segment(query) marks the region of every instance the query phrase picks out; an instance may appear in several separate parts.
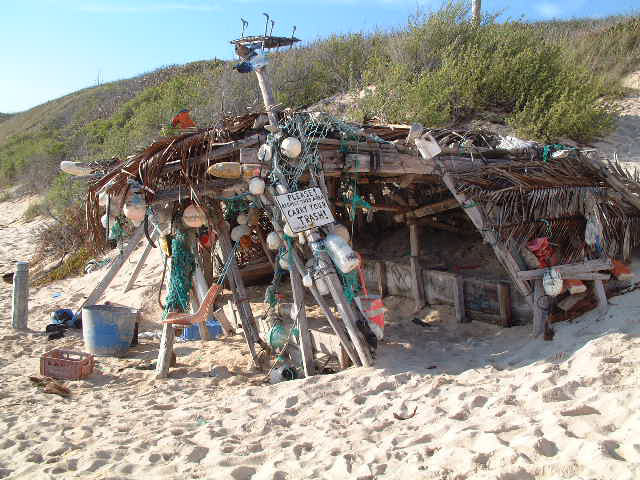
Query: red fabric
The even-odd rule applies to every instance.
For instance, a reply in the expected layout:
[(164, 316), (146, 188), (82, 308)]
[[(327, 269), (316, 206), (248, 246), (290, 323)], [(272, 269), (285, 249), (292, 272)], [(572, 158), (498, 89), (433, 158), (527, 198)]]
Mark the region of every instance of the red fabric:
[(172, 123), (173, 128), (177, 126), (181, 129), (191, 128), (196, 126), (195, 122), (191, 118), (188, 111), (184, 111), (179, 113), (173, 118)]

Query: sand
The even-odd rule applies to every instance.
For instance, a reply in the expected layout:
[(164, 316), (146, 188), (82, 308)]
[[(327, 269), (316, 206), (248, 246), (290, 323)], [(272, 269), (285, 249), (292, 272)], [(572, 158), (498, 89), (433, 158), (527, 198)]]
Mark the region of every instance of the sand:
[[(30, 292), (29, 332), (14, 332), (10, 327), (10, 286), (0, 285), (0, 385), (0, 478), (169, 479), (461, 479), (638, 479), (640, 470), (640, 290), (610, 299), (609, 313), (601, 318), (593, 311), (571, 323), (557, 324), (553, 342), (531, 339), (527, 325), (505, 329), (482, 323), (454, 324), (451, 308), (427, 308), (418, 315), (428, 326), (412, 323), (411, 300), (391, 296), (385, 300), (390, 308), (385, 342), (380, 347), (376, 366), (270, 385), (262, 383), (263, 375), (248, 368), (248, 354), (240, 336), (206, 342), (184, 342), (176, 345), (178, 364), (167, 381), (155, 381), (153, 372), (130, 367), (156, 359), (160, 312), (156, 298), (162, 264), (155, 250), (131, 292), (122, 290), (145, 246), (142, 241), (101, 302), (107, 300), (143, 309), (142, 338), (127, 359), (99, 358), (95, 372), (85, 380), (65, 382), (72, 392), (70, 399), (46, 394), (31, 384), (26, 376), (38, 373), (39, 356), (53, 346), (82, 350), (82, 338), (76, 333), (50, 343), (42, 333), (54, 308), (77, 307), (105, 273), (105, 268)], [(27, 223), (20, 220), (26, 201), (0, 204), (5, 216), (0, 223), (0, 271), (9, 270), (15, 261), (28, 259), (33, 254), (31, 236), (43, 220)], [(263, 288), (250, 288), (251, 304), (260, 312)], [(228, 367), (229, 374), (213, 378), (208, 375), (213, 366)], [(620, 131), (631, 145), (639, 138), (629, 133), (623, 117)]]

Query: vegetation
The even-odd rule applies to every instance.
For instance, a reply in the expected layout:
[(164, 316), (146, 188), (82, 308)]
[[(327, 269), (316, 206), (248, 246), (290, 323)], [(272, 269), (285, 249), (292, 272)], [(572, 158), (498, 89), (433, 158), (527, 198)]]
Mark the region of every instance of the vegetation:
[[(640, 66), (640, 16), (612, 17), (604, 19), (542, 22), (506, 21), (486, 14), (478, 25), (471, 22), (467, 3), (446, 3), (438, 12), (414, 14), (405, 28), (391, 32), (355, 33), (333, 36), (270, 55), (270, 66), (277, 102), (290, 107), (307, 106), (338, 93), (368, 91), (349, 113), (356, 120), (375, 118), (393, 123), (417, 121), (430, 126), (456, 125), (479, 115), (488, 115), (512, 126), (519, 135), (548, 143), (566, 137), (584, 142), (604, 134), (612, 127), (612, 117), (605, 110), (606, 100), (622, 94), (621, 78)], [(189, 108), (198, 125), (216, 125), (223, 117), (263, 108), (255, 76), (239, 74), (232, 69), (233, 62), (213, 60), (163, 68), (137, 77), (85, 89), (18, 114), (0, 114), (0, 187), (20, 183), (25, 191), (45, 193), (42, 203), (29, 209), (29, 215), (46, 212), (59, 219), (84, 193), (57, 169), (61, 159), (86, 161), (129, 155), (166, 131), (170, 119), (180, 109)]]

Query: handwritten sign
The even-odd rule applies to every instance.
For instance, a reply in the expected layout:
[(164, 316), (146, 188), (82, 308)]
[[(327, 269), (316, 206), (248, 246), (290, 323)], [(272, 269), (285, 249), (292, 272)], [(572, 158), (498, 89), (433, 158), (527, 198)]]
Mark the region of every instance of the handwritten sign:
[(281, 195), (277, 195), (275, 199), (282, 212), (283, 217), (293, 232), (297, 233), (328, 224), (334, 222), (335, 220), (327, 202), (320, 188), (316, 187), (312, 187), (307, 189)]

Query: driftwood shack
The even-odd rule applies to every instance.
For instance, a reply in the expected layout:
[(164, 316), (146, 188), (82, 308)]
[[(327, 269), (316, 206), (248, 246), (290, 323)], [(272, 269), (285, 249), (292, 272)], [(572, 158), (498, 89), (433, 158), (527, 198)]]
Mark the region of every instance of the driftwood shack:
[[(286, 356), (308, 376), (317, 372), (316, 358), (322, 354), (338, 357), (341, 366), (374, 364), (377, 337), (365, 310), (357, 306), (363, 281), (378, 294), (401, 293), (414, 298), (416, 311), (428, 304), (451, 303), (460, 322), (477, 319), (509, 326), (514, 322), (533, 321), (533, 335), (541, 335), (552, 319), (567, 319), (567, 312), (607, 308), (605, 282), (614, 274), (624, 279), (624, 263), (640, 241), (640, 191), (636, 179), (618, 165), (601, 161), (597, 152), (558, 145), (545, 146), (532, 143), (509, 145), (500, 137), (483, 132), (458, 132), (412, 125), (351, 124), (323, 113), (284, 110), (274, 105), (265, 65), (256, 68), (266, 111), (226, 120), (221, 127), (186, 130), (175, 136), (160, 139), (91, 183), (86, 203), (87, 217), (96, 242), (105, 242), (104, 211), (119, 215), (121, 210), (141, 226), (131, 241), (137, 243), (145, 230), (150, 243), (162, 243), (171, 263), (167, 309), (194, 313), (180, 317), (186, 322), (199, 322), (206, 339), (205, 320), (220, 284), (226, 283), (233, 293), (233, 308), (226, 310), (232, 328), (241, 329), (256, 366), (260, 350)], [(506, 273), (507, 281), (478, 279), (451, 272), (425, 268), (420, 263), (422, 233), (438, 230), (455, 235), (472, 232), (476, 241), (488, 243)], [(405, 228), (411, 242), (408, 266), (383, 259), (365, 260), (365, 275), (358, 275), (357, 239), (385, 231), (392, 225)], [(271, 307), (266, 315), (255, 318), (246, 295), (245, 282), (268, 274), (273, 279), (265, 288), (265, 300)], [(167, 376), (176, 328), (185, 326), (168, 315), (164, 325), (157, 374)], [(246, 53), (265, 45), (280, 46), (296, 40), (276, 37), (251, 37), (234, 42)], [(293, 304), (279, 305), (279, 288), (285, 280), (291, 283)], [(305, 302), (316, 302), (325, 320), (310, 322), (305, 313)], [(409, 280), (404, 293), (388, 273), (399, 268)]]

